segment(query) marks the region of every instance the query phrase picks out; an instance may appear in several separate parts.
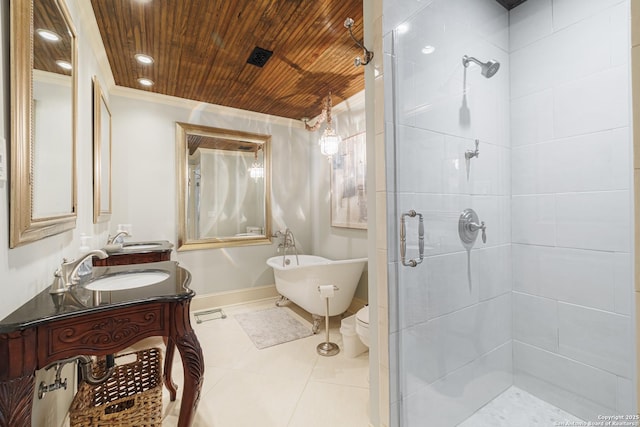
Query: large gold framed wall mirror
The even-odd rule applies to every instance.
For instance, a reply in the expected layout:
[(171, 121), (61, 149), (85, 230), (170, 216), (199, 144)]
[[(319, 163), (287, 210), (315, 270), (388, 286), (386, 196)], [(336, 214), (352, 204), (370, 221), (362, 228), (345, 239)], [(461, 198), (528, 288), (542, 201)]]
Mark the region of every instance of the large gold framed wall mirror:
[(63, 0), (23, 0), (10, 2), (10, 53), (11, 117), (10, 247), (14, 247), (74, 228), (76, 224), (76, 169), (75, 162), (77, 75), (77, 44), (76, 33), (68, 10)]
[(178, 250), (191, 250), (271, 243), (270, 184), (271, 180), (270, 149), (271, 136), (184, 123), (177, 123), (177, 159), (179, 223)]
[(94, 189), (93, 193), (94, 201), (94, 223), (104, 222), (109, 220), (112, 212), (111, 185), (111, 113), (106, 99), (96, 75), (92, 79), (93, 87), (93, 155)]

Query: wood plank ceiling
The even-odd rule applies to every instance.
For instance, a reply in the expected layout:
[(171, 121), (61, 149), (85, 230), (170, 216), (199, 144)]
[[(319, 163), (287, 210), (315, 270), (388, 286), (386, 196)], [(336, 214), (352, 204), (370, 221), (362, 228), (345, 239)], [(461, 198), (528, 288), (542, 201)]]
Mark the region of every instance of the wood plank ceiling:
[[(363, 55), (342, 24), (348, 16), (355, 20), (354, 35), (361, 40), (363, 25), (362, 0), (145, 0), (91, 0), (92, 5), (116, 85), (144, 90), (136, 79), (146, 77), (156, 83), (146, 90), (183, 98), (296, 119), (320, 115), (322, 99), (331, 91), (334, 105), (364, 89), (364, 67), (354, 67), (353, 59)], [(247, 60), (256, 45), (274, 53), (263, 68), (248, 64)], [(133, 58), (138, 52), (155, 58), (152, 65), (141, 65)]]

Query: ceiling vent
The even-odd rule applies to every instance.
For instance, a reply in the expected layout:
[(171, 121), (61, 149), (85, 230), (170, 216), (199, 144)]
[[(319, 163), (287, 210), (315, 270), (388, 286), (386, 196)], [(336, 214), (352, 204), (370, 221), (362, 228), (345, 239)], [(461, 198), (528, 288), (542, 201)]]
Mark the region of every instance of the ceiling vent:
[(265, 65), (271, 56), (272, 56), (273, 52), (256, 46), (253, 50), (248, 59), (247, 63), (254, 65), (261, 68)]

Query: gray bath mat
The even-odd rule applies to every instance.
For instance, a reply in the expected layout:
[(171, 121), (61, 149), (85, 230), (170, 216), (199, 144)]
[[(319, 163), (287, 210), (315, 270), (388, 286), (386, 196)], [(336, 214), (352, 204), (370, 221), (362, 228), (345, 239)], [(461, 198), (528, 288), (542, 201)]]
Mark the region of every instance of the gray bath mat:
[(240, 314), (234, 316), (238, 322), (259, 350), (260, 349), (310, 336), (312, 335), (310, 327), (304, 325), (290, 315), (287, 309), (275, 307), (268, 309)]

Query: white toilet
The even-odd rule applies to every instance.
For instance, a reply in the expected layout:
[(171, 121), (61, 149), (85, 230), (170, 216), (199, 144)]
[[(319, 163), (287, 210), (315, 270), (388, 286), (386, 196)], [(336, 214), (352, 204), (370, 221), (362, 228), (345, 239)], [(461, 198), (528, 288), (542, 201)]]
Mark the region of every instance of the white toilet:
[(369, 338), (369, 305), (365, 306), (356, 313), (356, 322), (355, 329), (358, 336), (364, 345), (369, 347), (370, 343)]

